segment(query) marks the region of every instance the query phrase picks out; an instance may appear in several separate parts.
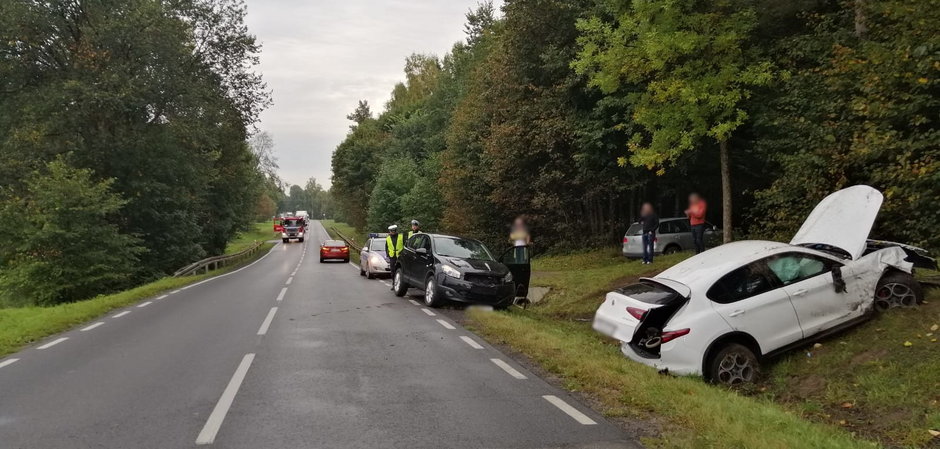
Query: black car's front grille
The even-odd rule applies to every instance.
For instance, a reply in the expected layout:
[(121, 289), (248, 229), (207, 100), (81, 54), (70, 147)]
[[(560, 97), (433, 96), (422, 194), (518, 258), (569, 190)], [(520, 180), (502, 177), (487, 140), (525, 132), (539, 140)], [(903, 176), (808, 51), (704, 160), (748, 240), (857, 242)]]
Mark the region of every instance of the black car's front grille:
[(466, 280), (471, 283), (475, 285), (488, 286), (496, 286), (500, 284), (500, 280), (498, 276), (475, 274), (466, 274)]

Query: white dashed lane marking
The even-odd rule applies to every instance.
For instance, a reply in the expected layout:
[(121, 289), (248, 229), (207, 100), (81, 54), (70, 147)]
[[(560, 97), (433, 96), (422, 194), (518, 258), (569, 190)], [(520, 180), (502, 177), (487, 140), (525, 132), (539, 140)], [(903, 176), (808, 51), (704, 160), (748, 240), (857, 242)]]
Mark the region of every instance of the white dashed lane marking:
[(88, 331), (89, 331), (98, 327), (106, 323), (102, 322), (98, 322), (96, 323), (95, 323), (80, 330), (83, 332)]
[(165, 298), (169, 296), (170, 295), (163, 295), (158, 297), (157, 296), (156, 300), (160, 300)]
[(288, 290), (288, 289), (289, 288), (286, 287), (282, 288), (276, 299), (278, 302), (282, 301)]
[(125, 311), (114, 315), (112, 318), (120, 318), (132, 312), (129, 311)]
[(13, 358), (5, 360), (1, 362), (0, 363), (0, 368), (2, 368), (10, 365), (18, 361), (20, 359), (16, 358)]
[(475, 341), (469, 337), (465, 336), (461, 336), (460, 339), (462, 340), (470, 346), (475, 349), (483, 349), (483, 346), (482, 346)]
[(439, 319), (435, 320), (444, 327), (451, 330), (457, 329), (455, 327), (446, 321)]
[(265, 335), (269, 328), (278, 309), (277, 307), (272, 307), (262, 324), (258, 331), (257, 335)]
[(293, 277), (289, 277), (285, 284), (286, 285), (290, 285), (292, 283), (293, 279)]
[(422, 308), (421, 310), (426, 314), (429, 316), (436, 316), (436, 314), (430, 310), (426, 308)]
[(196, 444), (201, 445), (212, 444), (229, 410), (254, 358), (255, 354), (251, 353), (245, 355), (222, 394), (218, 402), (208, 418), (206, 423), (196, 439)]
[(57, 339), (38, 347), (37, 349), (43, 350), (51, 347), (65, 341), (69, 339), (68, 337), (62, 337)]
[(517, 379), (523, 380), (528, 378), (526, 376), (515, 369), (501, 359), (493, 358), (491, 361), (506, 372), (513, 377)]
[(142, 303), (137, 306), (138, 308), (142, 308), (147, 306), (153, 303), (150, 301), (149, 301)]
[(544, 395), (543, 398), (570, 416), (582, 425), (595, 425), (597, 423), (589, 417), (576, 409), (561, 399), (553, 395)]
[(412, 304), (416, 306), (420, 306), (421, 304), (414, 300), (410, 299), (408, 301)]

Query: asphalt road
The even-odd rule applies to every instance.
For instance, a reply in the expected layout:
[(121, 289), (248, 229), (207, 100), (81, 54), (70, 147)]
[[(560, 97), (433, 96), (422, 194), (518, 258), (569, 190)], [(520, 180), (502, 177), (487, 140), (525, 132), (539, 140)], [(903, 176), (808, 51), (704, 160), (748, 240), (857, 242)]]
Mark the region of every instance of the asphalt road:
[(344, 263), (319, 263), (316, 244), (327, 237), (325, 230), (316, 222), (306, 244), (278, 244), (266, 257), (238, 271), (120, 310), (0, 360), (0, 448), (184, 448), (204, 445), (231, 448), (636, 448), (623, 432), (572, 397), (545, 382), (444, 315), (392, 295), (387, 284), (358, 277), (358, 269)]

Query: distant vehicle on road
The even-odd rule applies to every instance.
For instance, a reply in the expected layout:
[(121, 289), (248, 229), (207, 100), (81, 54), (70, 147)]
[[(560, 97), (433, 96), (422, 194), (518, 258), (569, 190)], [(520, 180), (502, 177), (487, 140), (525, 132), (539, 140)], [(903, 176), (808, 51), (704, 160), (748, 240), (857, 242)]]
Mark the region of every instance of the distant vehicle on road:
[(935, 260), (906, 245), (867, 240), (884, 197), (872, 187), (859, 185), (843, 189), (822, 199), (790, 242), (742, 241), (726, 244), (690, 258), (653, 277), (609, 293), (595, 314), (593, 329), (621, 341), (621, 352), (632, 360), (675, 374), (703, 375), (707, 380), (732, 385), (757, 380), (762, 360), (854, 325), (880, 311), (895, 307), (912, 307), (924, 300), (922, 288), (912, 275), (913, 266), (936, 267)]
[(360, 253), (360, 275), (372, 279), (378, 275), (390, 275), (391, 269), (387, 255), (386, 242), (385, 238), (388, 234), (371, 234), (369, 239), (367, 240)]
[[(694, 249), (694, 244), (689, 219), (685, 217), (660, 219), (660, 224), (657, 230), (654, 250), (654, 254), (670, 254), (682, 251)], [(642, 236), (642, 224), (636, 222), (628, 228), (623, 238), (623, 255), (628, 258), (639, 258), (643, 257)], [(706, 222), (705, 243), (709, 246), (717, 245), (720, 232), (718, 227)]]
[(487, 248), (480, 241), (454, 236), (422, 233), (415, 235), (407, 241), (393, 278), (393, 289), (397, 297), (405, 296), (410, 285), (424, 289), (424, 303), (430, 307), (438, 307), (446, 301), (491, 305), (495, 308), (505, 308), (512, 304), (515, 294), (515, 285), (509, 268), (495, 259)]
[(295, 239), (299, 242), (304, 242), (306, 227), (306, 223), (304, 219), (296, 216), (289, 216), (281, 220), (281, 236), (283, 243), (289, 243), (291, 239)]
[(341, 240), (325, 240), (320, 247), (320, 262), (322, 263), (328, 260), (341, 260), (348, 263), (350, 259), (348, 244)]
[(295, 216), (303, 219), (306, 225), (310, 225), (309, 224), (310, 217), (307, 211), (300, 210), (295, 212)]

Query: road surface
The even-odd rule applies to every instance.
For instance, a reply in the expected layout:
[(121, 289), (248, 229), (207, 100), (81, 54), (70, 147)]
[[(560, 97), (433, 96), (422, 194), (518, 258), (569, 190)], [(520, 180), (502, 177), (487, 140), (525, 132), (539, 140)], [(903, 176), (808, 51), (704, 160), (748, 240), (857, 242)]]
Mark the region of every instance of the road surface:
[(620, 429), (558, 388), (553, 387), (447, 317), (391, 294), (386, 283), (359, 278), (357, 268), (344, 263), (319, 263), (316, 243), (328, 238), (324, 228), (316, 221), (306, 243), (277, 244), (266, 256), (241, 270), (127, 307), (0, 360), (0, 448), (185, 448), (190, 447), (253, 448), (637, 448)]

